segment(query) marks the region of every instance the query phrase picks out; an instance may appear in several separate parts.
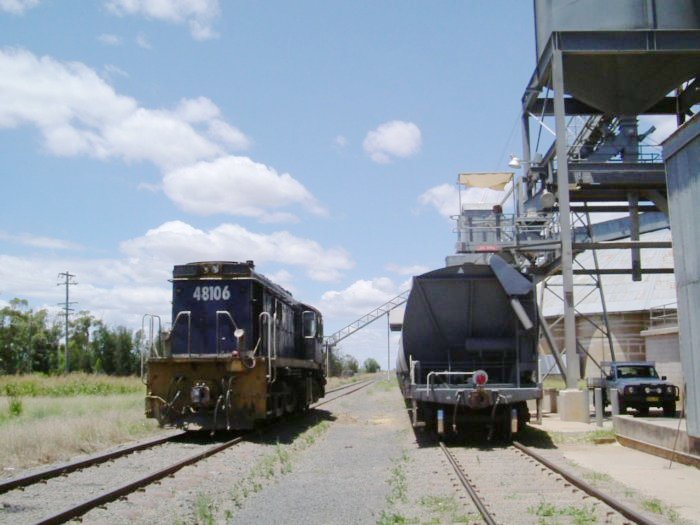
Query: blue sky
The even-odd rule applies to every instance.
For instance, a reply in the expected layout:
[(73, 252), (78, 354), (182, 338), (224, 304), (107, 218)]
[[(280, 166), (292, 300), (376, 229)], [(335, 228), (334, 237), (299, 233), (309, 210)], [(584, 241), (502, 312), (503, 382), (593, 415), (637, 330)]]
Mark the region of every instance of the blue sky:
[[(57, 273), (68, 270), (78, 276), (71, 298), (111, 325), (139, 326), (142, 313), (159, 313), (169, 318), (169, 277), (173, 264), (205, 259), (255, 260), (258, 269), (325, 313), (327, 334), (398, 294), (415, 274), (441, 265), (454, 246), (455, 180), (460, 171), (506, 170), (509, 153), (520, 153), (519, 99), (535, 65), (533, 9), (529, 1), (351, 2), (329, 1), (271, 2), (120, 0), (73, 2), (47, 0), (0, 0), (0, 173), (3, 197), (0, 209), (0, 305), (15, 297), (28, 299), (33, 308), (52, 307), (62, 299)], [(348, 340), (341, 349), (362, 359), (386, 356), (386, 332), (384, 324)]]

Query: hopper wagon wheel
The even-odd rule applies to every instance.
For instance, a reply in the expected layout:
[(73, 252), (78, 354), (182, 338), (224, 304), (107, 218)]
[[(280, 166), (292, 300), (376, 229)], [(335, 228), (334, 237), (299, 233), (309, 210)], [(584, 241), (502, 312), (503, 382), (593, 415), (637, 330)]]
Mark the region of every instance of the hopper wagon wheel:
[(512, 442), (513, 438), (513, 430), (512, 423), (513, 411), (510, 405), (506, 405), (501, 413), (498, 424), (499, 428), (499, 437), (501, 438), (502, 442), (508, 444)]

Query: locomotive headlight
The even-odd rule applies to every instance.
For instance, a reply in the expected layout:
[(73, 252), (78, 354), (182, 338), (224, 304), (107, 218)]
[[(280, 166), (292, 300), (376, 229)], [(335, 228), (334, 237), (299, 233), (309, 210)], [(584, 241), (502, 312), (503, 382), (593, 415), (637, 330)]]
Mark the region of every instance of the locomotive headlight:
[(214, 274), (218, 274), (220, 270), (220, 269), (219, 265), (215, 264), (211, 266), (211, 272)]
[(210, 399), (210, 391), (209, 386), (204, 383), (197, 383), (191, 388), (190, 395), (191, 400), (194, 405), (205, 405), (209, 403)]
[(625, 391), (630, 394), (634, 394), (636, 389), (632, 386), (627, 386), (626, 388), (625, 386)]
[(645, 387), (644, 390), (645, 393), (648, 394), (652, 391), (651, 390), (649, 387)]
[(672, 386), (668, 386), (666, 387), (666, 391), (669, 395), (670, 394), (674, 393), (674, 388)]

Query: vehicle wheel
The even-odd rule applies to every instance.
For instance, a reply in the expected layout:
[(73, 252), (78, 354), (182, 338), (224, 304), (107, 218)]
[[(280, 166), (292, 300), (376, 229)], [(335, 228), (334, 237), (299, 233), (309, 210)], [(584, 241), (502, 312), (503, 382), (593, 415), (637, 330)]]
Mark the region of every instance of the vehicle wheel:
[(663, 406), (663, 413), (664, 417), (675, 417), (676, 415), (676, 409), (675, 402), (671, 402), (669, 403), (665, 403)]
[(625, 415), (627, 411), (627, 407), (625, 403), (621, 398), (618, 403), (619, 413), (621, 415)]

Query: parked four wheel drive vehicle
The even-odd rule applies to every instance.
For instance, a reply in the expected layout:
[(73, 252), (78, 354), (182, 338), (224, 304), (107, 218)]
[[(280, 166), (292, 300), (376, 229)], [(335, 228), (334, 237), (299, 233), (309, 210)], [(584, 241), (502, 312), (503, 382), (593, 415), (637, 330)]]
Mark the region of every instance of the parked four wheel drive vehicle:
[(601, 367), (604, 375), (600, 378), (589, 378), (588, 385), (590, 389), (602, 388), (604, 406), (610, 403), (612, 389), (617, 389), (620, 413), (624, 414), (627, 408), (633, 408), (641, 415), (647, 415), (650, 407), (661, 407), (665, 417), (673, 417), (676, 413), (676, 402), (679, 398), (679, 388), (666, 380), (666, 376), (659, 377), (654, 362), (643, 361), (637, 362), (619, 362), (602, 362)]

